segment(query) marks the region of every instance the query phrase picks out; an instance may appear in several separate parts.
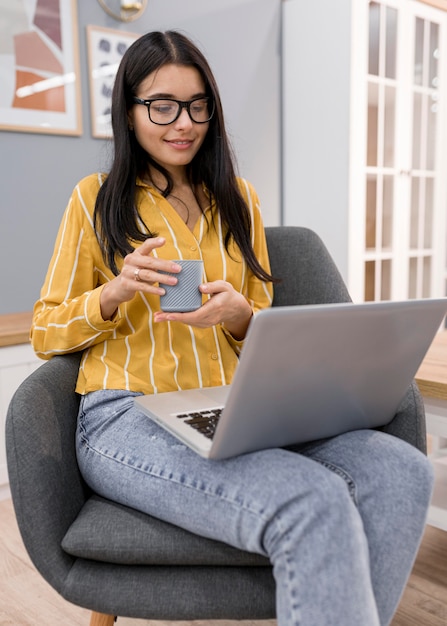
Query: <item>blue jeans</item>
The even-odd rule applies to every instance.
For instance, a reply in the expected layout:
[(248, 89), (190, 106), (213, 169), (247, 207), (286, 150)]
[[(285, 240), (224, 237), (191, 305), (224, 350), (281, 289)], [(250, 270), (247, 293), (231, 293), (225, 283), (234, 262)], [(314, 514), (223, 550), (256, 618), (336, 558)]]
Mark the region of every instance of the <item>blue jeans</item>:
[(277, 594), (277, 617), (279, 626), (374, 626), (389, 624), (396, 609), (411, 571), (423, 532), (433, 484), (432, 467), (425, 456), (407, 443), (381, 432), (362, 430), (295, 448), (265, 450), (222, 461), (210, 461), (202, 458), (172, 437), (134, 407), (133, 394), (123, 391), (97, 391), (81, 400), (77, 439), (78, 462), (86, 482), (100, 495), (170, 522), (200, 535), (223, 541), (238, 548), (268, 556), (273, 565)]

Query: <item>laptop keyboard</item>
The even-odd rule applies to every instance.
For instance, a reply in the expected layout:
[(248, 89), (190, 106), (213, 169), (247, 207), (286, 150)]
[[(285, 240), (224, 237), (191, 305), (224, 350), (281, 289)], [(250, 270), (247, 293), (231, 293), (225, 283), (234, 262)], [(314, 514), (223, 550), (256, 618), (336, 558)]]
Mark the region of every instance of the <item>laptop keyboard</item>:
[(219, 407), (210, 409), (185, 413), (176, 414), (176, 417), (184, 420), (184, 422), (210, 439), (213, 438), (218, 421), (224, 407)]

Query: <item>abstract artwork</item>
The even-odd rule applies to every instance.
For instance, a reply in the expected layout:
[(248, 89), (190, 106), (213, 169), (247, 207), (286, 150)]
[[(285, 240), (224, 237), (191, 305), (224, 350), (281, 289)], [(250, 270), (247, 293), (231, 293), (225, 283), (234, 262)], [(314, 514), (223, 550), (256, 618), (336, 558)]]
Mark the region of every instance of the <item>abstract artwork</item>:
[(121, 59), (127, 49), (140, 35), (136, 33), (131, 33), (89, 25), (87, 31), (88, 55), (89, 59), (90, 91), (92, 136), (96, 138), (108, 138), (112, 137), (111, 120), (111, 96), (116, 73)]
[(78, 135), (82, 133), (81, 120), (80, 82), (77, 33), (76, 0), (0, 0), (0, 130)]

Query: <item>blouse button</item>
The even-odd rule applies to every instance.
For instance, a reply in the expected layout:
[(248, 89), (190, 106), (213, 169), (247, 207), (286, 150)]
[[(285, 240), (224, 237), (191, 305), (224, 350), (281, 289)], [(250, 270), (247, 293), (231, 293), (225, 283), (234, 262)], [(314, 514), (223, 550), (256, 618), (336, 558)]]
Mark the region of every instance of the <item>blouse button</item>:
[(212, 353), (211, 355), (211, 359), (213, 360), (217, 360), (218, 359), (218, 355), (216, 353)]
[(192, 251), (196, 251), (197, 249), (197, 247), (195, 246), (191, 246), (190, 249)]

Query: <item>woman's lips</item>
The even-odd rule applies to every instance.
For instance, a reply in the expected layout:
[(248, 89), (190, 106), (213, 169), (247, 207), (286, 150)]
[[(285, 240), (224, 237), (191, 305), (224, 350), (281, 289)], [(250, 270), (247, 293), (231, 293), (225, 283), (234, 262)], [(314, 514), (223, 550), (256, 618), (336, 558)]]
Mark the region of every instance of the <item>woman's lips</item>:
[(192, 140), (167, 140), (166, 143), (167, 143), (172, 147), (175, 149), (180, 150), (184, 150), (189, 148), (192, 146), (193, 142)]

